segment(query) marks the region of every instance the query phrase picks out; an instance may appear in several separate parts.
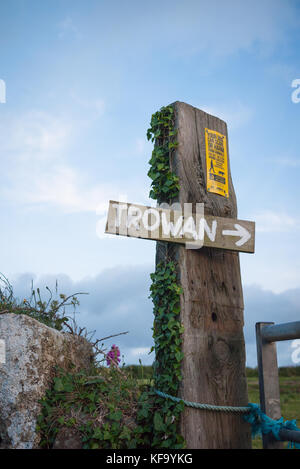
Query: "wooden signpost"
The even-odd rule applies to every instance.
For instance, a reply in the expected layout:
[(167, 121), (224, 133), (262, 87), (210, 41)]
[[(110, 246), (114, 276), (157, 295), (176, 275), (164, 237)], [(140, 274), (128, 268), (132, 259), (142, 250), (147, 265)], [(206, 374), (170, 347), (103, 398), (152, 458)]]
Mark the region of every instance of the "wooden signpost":
[[(170, 170), (178, 176), (180, 185), (178, 202), (182, 208), (187, 204), (191, 204), (191, 212), (180, 220), (180, 212), (157, 208), (110, 202), (106, 232), (128, 236), (157, 240), (156, 264), (169, 259), (176, 261), (182, 292), (180, 303), (180, 318), (184, 327), (182, 350), (184, 357), (182, 363), (182, 380), (179, 396), (188, 401), (223, 406), (246, 406), (248, 402), (245, 366), (245, 348), (243, 330), (243, 297), (239, 259), (239, 251), (254, 253), (254, 222), (237, 220), (237, 204), (230, 171), (227, 126), (225, 122), (185, 103), (175, 102), (173, 106), (175, 113), (178, 145), (170, 160)], [(243, 421), (240, 414), (207, 411), (186, 407), (181, 416), (181, 432), (188, 448), (251, 448), (250, 426)], [(204, 212), (197, 217), (196, 203), (204, 204)], [(187, 243), (194, 243), (195, 249), (187, 249)]]
[(201, 213), (192, 213), (190, 205), (187, 210), (182, 211), (142, 206), (141, 205), (124, 203), (115, 201), (110, 201), (109, 206), (107, 223), (105, 233), (114, 234), (158, 241), (165, 241), (188, 245), (195, 248), (204, 246), (253, 253), (254, 251), (254, 238), (255, 222), (240, 220), (210, 216), (206, 216)]

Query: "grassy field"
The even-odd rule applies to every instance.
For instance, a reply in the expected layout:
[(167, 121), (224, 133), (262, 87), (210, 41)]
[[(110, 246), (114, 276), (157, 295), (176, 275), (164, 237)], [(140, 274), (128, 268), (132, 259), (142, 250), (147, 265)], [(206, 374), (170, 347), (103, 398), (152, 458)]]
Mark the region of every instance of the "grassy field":
[[(280, 382), (280, 388), (281, 410), (282, 415), (285, 420), (289, 420), (296, 419), (299, 428), (300, 424), (300, 376), (280, 376), (279, 380)], [(255, 403), (259, 403), (259, 394), (258, 377), (248, 377), (248, 386), (249, 402)], [(258, 449), (262, 448), (262, 443), (261, 438), (257, 437), (253, 440), (253, 448)]]

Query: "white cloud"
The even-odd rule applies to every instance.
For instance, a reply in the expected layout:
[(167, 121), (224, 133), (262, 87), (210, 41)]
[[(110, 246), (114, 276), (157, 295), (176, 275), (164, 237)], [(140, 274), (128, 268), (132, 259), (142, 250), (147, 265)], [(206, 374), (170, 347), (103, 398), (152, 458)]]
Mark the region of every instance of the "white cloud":
[[(30, 111), (16, 118), (11, 117), (1, 124), (0, 143), (3, 151), (2, 156), (1, 186), (0, 190), (2, 197), (17, 204), (31, 206), (52, 205), (68, 212), (93, 211), (104, 212), (109, 199), (115, 199), (119, 196), (120, 188), (115, 184), (91, 184), (89, 174), (81, 168), (73, 167), (68, 156), (76, 140), (76, 136), (82, 123), (71, 118), (61, 117), (40, 111)], [(98, 110), (104, 111), (100, 102)]]
[(142, 355), (148, 355), (150, 351), (150, 348), (148, 347), (138, 347), (130, 349), (130, 352), (133, 357), (138, 358)]
[[(107, 200), (107, 188), (101, 185), (99, 185), (89, 188), (88, 183), (83, 180), (82, 173), (68, 166), (58, 165), (45, 172), (41, 170), (34, 175), (31, 179), (31, 185), (22, 187), (22, 198), (24, 203), (31, 204), (51, 204), (69, 212), (87, 211), (91, 211), (95, 212), (100, 201)], [(12, 191), (6, 194), (12, 195)]]
[[(3, 198), (15, 204), (29, 208), (45, 206), (53, 206), (66, 212), (93, 212), (105, 216), (109, 200), (114, 200), (135, 202), (137, 197), (142, 204), (147, 199), (142, 186), (131, 184), (128, 190), (127, 180), (105, 183), (95, 183), (89, 170), (82, 161), (75, 166), (71, 160), (78, 136), (87, 130), (94, 120), (104, 113), (104, 101), (83, 99), (73, 93), (73, 97), (85, 111), (79, 113), (80, 117), (67, 115), (62, 116), (36, 110), (29, 111), (17, 116), (11, 116), (0, 122), (0, 145), (2, 149), (2, 166), (0, 176), (0, 193)], [(137, 141), (137, 149), (141, 151), (145, 143), (141, 139)]]
[(270, 232), (274, 233), (279, 232), (287, 232), (292, 230), (299, 229), (300, 225), (300, 220), (285, 213), (280, 212), (268, 211), (264, 211), (257, 214), (253, 217), (256, 223), (256, 232), (263, 232), (267, 233)]
[[(80, 105), (84, 112), (74, 115), (59, 115), (37, 110), (31, 110), (17, 116), (10, 115), (7, 119), (0, 122), (0, 146), (2, 150), (2, 164), (0, 176), (0, 195), (6, 200), (27, 208), (53, 206), (65, 212), (93, 212), (105, 217), (109, 199), (113, 200), (148, 203), (144, 185), (134, 184), (128, 184), (127, 180), (96, 183), (90, 170), (82, 161), (74, 165), (72, 158), (78, 137), (92, 125), (95, 119), (103, 115), (105, 107), (104, 101), (100, 99), (91, 100), (79, 97), (76, 93), (72, 93), (72, 98)], [(142, 152), (147, 143), (142, 139), (137, 139), (135, 147), (131, 152)]]
[(6, 122), (2, 121), (0, 141), (4, 157), (9, 153), (9, 158), (19, 162), (28, 162), (29, 159), (32, 164), (36, 160), (43, 161), (48, 160), (59, 159), (62, 153), (70, 142), (73, 131), (73, 124), (70, 120), (41, 111), (35, 110), (31, 110), (15, 118), (9, 116)]
[[(106, 337), (112, 334), (128, 331), (128, 333), (105, 341), (105, 345), (109, 348), (114, 343), (120, 347), (121, 355), (125, 354), (125, 363), (138, 363), (139, 357), (144, 364), (151, 364), (154, 358), (154, 353), (148, 354), (153, 343), (152, 335), (153, 317), (153, 305), (148, 296), (151, 282), (149, 275), (153, 266), (128, 267), (124, 266), (106, 270), (94, 277), (89, 277), (75, 282), (66, 275), (49, 275), (37, 278), (29, 274), (25, 274), (15, 277), (12, 282), (16, 296), (21, 299), (28, 298), (30, 293), (31, 279), (34, 278), (34, 288), (40, 287), (43, 300), (48, 299), (47, 285), (54, 294), (57, 279), (58, 281), (58, 292), (68, 295), (77, 292), (86, 292), (90, 294), (78, 297), (80, 304), (77, 322), (82, 327), (86, 327), (88, 331), (96, 331), (94, 338)], [(287, 290), (278, 294), (253, 285), (244, 287), (245, 311), (245, 323), (244, 332), (247, 351), (247, 364), (252, 367), (257, 365), (255, 338), (255, 323), (271, 321), (277, 323), (289, 322), (299, 320), (300, 304), (300, 288)], [(293, 350), (290, 346), (290, 342), (284, 342), (278, 349), (279, 365), (293, 365), (292, 358)]]
[(47, 169), (43, 168), (36, 169), (33, 173), (30, 169), (26, 170), (16, 171), (10, 183), (10, 187), (2, 188), (2, 195), (8, 199), (18, 204), (26, 205), (31, 208), (35, 206), (52, 206), (63, 211), (68, 213), (77, 212), (91, 212), (101, 214), (101, 227), (97, 226), (97, 233), (103, 230), (106, 219), (106, 213), (109, 200), (119, 200), (119, 193), (120, 189), (118, 185), (113, 183), (101, 184), (95, 184), (90, 187), (88, 174), (67, 165), (53, 165)]

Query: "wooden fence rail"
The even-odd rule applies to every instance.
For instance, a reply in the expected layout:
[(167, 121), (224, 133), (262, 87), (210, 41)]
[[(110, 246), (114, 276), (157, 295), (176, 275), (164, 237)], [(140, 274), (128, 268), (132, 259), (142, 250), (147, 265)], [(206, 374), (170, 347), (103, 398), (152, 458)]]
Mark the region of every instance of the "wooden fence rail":
[[(271, 322), (266, 323), (262, 322), (256, 323), (256, 334), (257, 352), (258, 366), (259, 386), (261, 410), (272, 419), (277, 419), (281, 418), (279, 381), (276, 345), (276, 341), (290, 340), (300, 338), (300, 321), (281, 324), (275, 324)], [(282, 441), (277, 441), (271, 434), (263, 435), (263, 449), (280, 449), (284, 447)], [(280, 438), (284, 441), (300, 442), (300, 432), (284, 429), (282, 429), (279, 434)]]

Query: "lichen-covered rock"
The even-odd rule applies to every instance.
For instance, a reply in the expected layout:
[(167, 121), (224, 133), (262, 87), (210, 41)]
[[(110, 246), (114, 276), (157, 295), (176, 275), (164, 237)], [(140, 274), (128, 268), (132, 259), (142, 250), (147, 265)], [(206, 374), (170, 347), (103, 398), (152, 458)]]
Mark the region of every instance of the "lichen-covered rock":
[(0, 448), (29, 449), (37, 448), (39, 443), (39, 436), (36, 432), (36, 419), (40, 411), (40, 405), (38, 401), (43, 397), (53, 378), (56, 365), (67, 370), (72, 364), (74, 371), (84, 368), (89, 368), (92, 363), (92, 345), (82, 337), (60, 332), (45, 325), (25, 315), (8, 313), (0, 315), (0, 340), (5, 341), (5, 363), (2, 355), (0, 363)]

